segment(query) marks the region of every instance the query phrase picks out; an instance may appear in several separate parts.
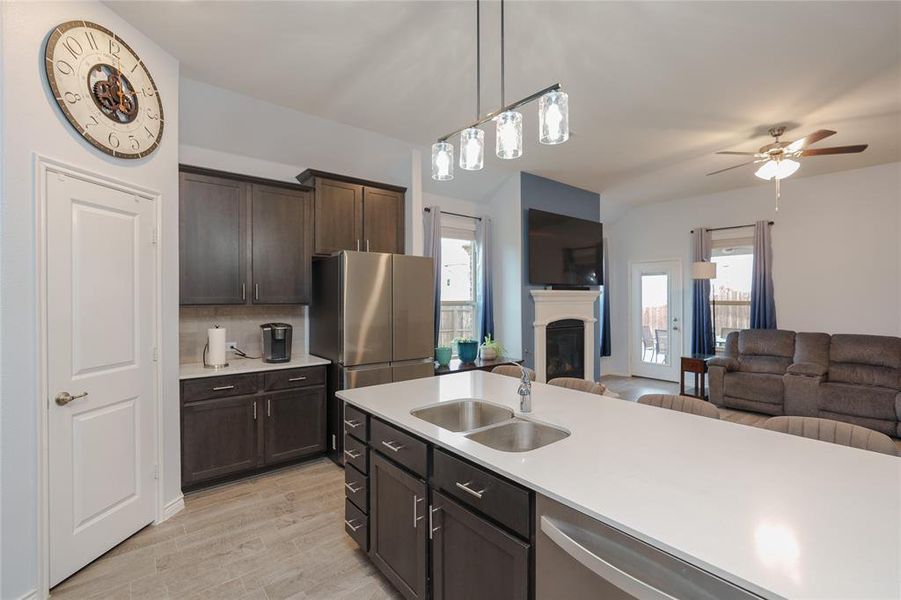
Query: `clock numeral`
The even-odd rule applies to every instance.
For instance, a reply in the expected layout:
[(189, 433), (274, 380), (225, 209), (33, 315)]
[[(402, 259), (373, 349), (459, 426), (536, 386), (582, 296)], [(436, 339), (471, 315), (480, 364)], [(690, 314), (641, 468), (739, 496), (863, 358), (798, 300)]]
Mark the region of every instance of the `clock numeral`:
[(147, 134), (147, 138), (151, 140), (154, 136), (152, 132), (145, 126), (144, 127), (144, 128)]
[(129, 135), (128, 138), (130, 142), (130, 144), (133, 150), (138, 150), (140, 147), (140, 141), (132, 135)]
[(155, 90), (151, 87), (145, 88), (141, 87), (141, 92), (144, 97), (153, 97), (155, 94)]
[(89, 45), (92, 50), (97, 50), (98, 46), (93, 32), (86, 29), (85, 33), (85, 37)]
[(121, 143), (119, 139), (115, 134), (115, 132), (111, 132), (108, 137), (108, 141), (110, 145), (114, 148), (118, 149)]
[(147, 117), (152, 120), (156, 120), (160, 119), (158, 114), (154, 114), (151, 108), (147, 106), (146, 111)]
[(64, 96), (65, 100), (71, 104), (74, 104), (82, 99), (82, 97), (80, 94), (72, 92), (65, 92)]
[(140, 66), (141, 62), (139, 61), (137, 61), (130, 71), (130, 73), (134, 73), (135, 70)]
[(67, 36), (63, 44), (65, 48), (69, 51), (73, 58), (78, 58), (84, 51), (82, 45), (75, 38), (71, 36)]
[(99, 122), (96, 116), (92, 115), (90, 115), (91, 122), (86, 122), (85, 125), (84, 129), (86, 130), (90, 128), (91, 126), (95, 126), (99, 125)]
[(119, 54), (121, 50), (120, 44), (113, 39), (109, 39), (109, 54), (119, 59)]
[(70, 64), (63, 60), (57, 60), (56, 65), (57, 69), (63, 74), (70, 75), (74, 73), (74, 68)]

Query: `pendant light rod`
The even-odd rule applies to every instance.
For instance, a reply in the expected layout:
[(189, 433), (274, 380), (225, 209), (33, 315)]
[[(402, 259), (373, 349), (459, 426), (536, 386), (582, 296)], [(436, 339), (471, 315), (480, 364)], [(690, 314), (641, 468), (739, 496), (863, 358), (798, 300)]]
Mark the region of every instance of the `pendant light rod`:
[(535, 100), (547, 93), (553, 91), (558, 91), (561, 87), (559, 83), (554, 84), (492, 112), (488, 113), (483, 117), (468, 125), (450, 132), (441, 137), (437, 138), (437, 142), (445, 141), (456, 134), (465, 129), (478, 127), (490, 121), (503, 112), (510, 111)]
[(500, 28), (501, 46), (500, 50), (501, 76), (500, 87), (501, 105), (505, 105), (505, 25), (504, 4), (504, 0), (500, 0), (500, 13), (501, 19)]
[(476, 68), (477, 76), (477, 86), (476, 119), (478, 120), (481, 115), (481, 84), (480, 86), (481, 78), (481, 66), (480, 43), (481, 36), (480, 35), (480, 0), (476, 0), (477, 18), (477, 26), (476, 30), (477, 44), (477, 70)]

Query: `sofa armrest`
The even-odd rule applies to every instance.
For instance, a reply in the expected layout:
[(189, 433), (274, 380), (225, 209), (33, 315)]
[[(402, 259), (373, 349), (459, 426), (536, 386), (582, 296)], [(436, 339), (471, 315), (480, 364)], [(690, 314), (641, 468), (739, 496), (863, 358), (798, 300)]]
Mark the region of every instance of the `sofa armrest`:
[(811, 362), (800, 362), (791, 364), (785, 372), (790, 375), (795, 375), (811, 377), (821, 377), (825, 375), (828, 369), (823, 365)]
[(717, 356), (708, 360), (708, 366), (723, 367), (727, 371), (737, 371), (739, 368), (739, 364), (737, 359), (731, 357), (721, 356)]

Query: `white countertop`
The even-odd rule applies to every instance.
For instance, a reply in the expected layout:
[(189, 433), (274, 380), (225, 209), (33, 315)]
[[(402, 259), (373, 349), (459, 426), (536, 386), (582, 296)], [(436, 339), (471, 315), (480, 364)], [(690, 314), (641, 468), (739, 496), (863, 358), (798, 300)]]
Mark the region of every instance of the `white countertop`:
[(901, 459), (870, 452), (537, 383), (532, 387), (533, 411), (528, 417), (570, 430), (569, 438), (527, 453), (510, 453), (494, 450), (410, 415), (411, 409), (462, 398), (479, 398), (518, 410), (517, 379), (477, 371), (337, 392), (342, 399), (560, 502), (618, 528), (760, 595), (787, 598), (901, 598)]
[(259, 359), (249, 359), (241, 358), (229, 353), (229, 366), (219, 369), (213, 369), (205, 368), (202, 363), (190, 363), (180, 365), (179, 379), (188, 379), (219, 376), (303, 367), (331, 364), (329, 360), (313, 355), (292, 353), (291, 362), (275, 363), (267, 363)]

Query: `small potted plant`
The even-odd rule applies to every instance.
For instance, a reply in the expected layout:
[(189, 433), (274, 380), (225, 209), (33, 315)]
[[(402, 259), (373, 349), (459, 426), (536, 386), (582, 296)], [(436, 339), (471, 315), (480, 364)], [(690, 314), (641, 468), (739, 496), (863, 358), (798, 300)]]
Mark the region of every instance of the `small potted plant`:
[(498, 358), (504, 356), (505, 351), (501, 343), (493, 339), (492, 338), (491, 334), (485, 335), (484, 342), (480, 348), (480, 356), (482, 360), (490, 361)]
[(478, 344), (477, 340), (466, 338), (457, 338), (454, 341), (457, 346), (457, 352), (459, 360), (464, 363), (471, 363), (475, 361), (478, 354)]

